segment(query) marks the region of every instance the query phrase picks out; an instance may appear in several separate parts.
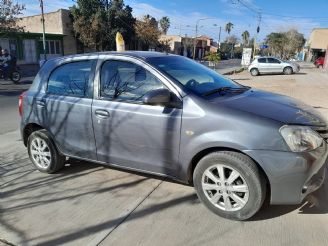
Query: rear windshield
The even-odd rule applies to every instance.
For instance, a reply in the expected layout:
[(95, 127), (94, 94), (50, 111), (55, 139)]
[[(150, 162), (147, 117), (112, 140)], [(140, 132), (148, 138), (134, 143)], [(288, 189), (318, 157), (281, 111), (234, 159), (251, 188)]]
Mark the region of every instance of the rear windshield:
[(180, 56), (167, 56), (163, 57), (153, 57), (146, 59), (149, 63), (166, 75), (176, 81), (182, 85), (188, 90), (193, 92), (196, 94), (201, 95), (211, 90), (226, 87), (238, 88), (241, 87), (240, 85), (227, 78), (224, 77), (213, 70), (206, 67), (188, 58)]

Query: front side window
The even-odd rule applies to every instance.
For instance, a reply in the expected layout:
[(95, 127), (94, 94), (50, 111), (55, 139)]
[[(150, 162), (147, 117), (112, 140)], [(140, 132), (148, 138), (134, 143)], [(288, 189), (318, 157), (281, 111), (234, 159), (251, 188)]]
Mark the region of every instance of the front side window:
[(269, 63), (280, 64), (280, 61), (274, 58), (268, 58), (268, 61)]
[(71, 96), (76, 96), (81, 97), (85, 96), (88, 85), (92, 64), (92, 60), (86, 61), (81, 61), (65, 64), (55, 69), (51, 74), (49, 78), (47, 92), (51, 94)]
[(144, 95), (148, 92), (152, 90), (159, 89), (164, 87), (163, 83), (152, 74), (141, 66), (130, 62), (111, 60), (113, 61), (106, 61), (102, 66), (101, 71), (100, 96), (107, 99), (124, 101), (133, 102), (141, 102)]

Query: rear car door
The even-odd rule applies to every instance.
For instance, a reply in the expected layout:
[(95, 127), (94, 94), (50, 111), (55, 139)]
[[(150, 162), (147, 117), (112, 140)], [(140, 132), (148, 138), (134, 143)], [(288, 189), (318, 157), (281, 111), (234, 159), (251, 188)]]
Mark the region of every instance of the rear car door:
[(260, 73), (268, 73), (270, 72), (269, 65), (267, 62), (267, 59), (265, 58), (258, 58), (258, 68)]
[(269, 67), (271, 73), (282, 73), (283, 71), (283, 66), (282, 68), (281, 63), (278, 59), (274, 58), (267, 58), (268, 63)]
[(43, 108), (47, 129), (52, 136), (60, 150), (67, 155), (96, 160), (96, 151), (92, 123), (91, 112), (92, 100), (94, 69), (97, 59), (83, 59), (64, 62), (58, 66), (50, 73), (45, 96), (37, 102), (38, 107)]
[(170, 108), (163, 106), (153, 106), (143, 104), (142, 99), (145, 94), (153, 89), (170, 88), (173, 97), (179, 101), (177, 92), (173, 91), (168, 82), (163, 80), (157, 72), (141, 61), (132, 58), (122, 57), (103, 61), (97, 69), (100, 71), (95, 92), (95, 97), (92, 108), (92, 113), (96, 143), (98, 160), (104, 162), (118, 165), (135, 169), (140, 169), (152, 172), (166, 174), (173, 174), (177, 168), (180, 140), (180, 133), (182, 110), (181, 108)]

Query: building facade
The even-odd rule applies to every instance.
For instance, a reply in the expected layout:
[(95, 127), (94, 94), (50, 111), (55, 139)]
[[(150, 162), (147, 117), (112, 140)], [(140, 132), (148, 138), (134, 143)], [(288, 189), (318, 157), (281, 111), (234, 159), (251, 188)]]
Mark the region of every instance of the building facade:
[(192, 58), (193, 57), (194, 43), (195, 42), (196, 47), (195, 52), (196, 56), (195, 54), (196, 59), (201, 60), (203, 59), (207, 51), (208, 52), (217, 52), (218, 47), (214, 46), (213, 39), (210, 38), (206, 36), (203, 36), (197, 37), (196, 41), (194, 38), (186, 36), (174, 35), (162, 35), (159, 40), (160, 42), (165, 43), (169, 46), (170, 52), (176, 54), (181, 55)]
[[(33, 15), (35, 16), (22, 17), (17, 23), (17, 25), (24, 28), (24, 32), (7, 34), (8, 35), (0, 35), (0, 45), (1, 47), (9, 50), (11, 54), (17, 58), (19, 64), (36, 64), (45, 58), (43, 50), (42, 27), (41, 15)], [(45, 20), (46, 44), (46, 58), (48, 59), (64, 55), (75, 54), (79, 52), (77, 41), (73, 34), (73, 30), (72, 21), (69, 15), (69, 11), (64, 9), (61, 9), (44, 15)]]
[(328, 28), (316, 28), (312, 30), (310, 37), (306, 45), (307, 47), (307, 51), (306, 60), (309, 61), (313, 61), (317, 58), (323, 56), (321, 57), (325, 57), (327, 52), (328, 40)]

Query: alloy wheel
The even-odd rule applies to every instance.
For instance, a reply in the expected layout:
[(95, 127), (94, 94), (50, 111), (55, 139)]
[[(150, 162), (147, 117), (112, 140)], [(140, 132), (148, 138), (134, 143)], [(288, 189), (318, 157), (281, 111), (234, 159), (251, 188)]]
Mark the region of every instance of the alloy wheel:
[(248, 200), (249, 196), (249, 189), (247, 184), (245, 180), (239, 172), (233, 168), (222, 164), (216, 164), (206, 169), (202, 176), (202, 188), (204, 193), (210, 202), (216, 207), (227, 212), (232, 211), (237, 211), (243, 208), (246, 204)]
[(37, 137), (33, 139), (30, 146), (30, 152), (33, 160), (36, 165), (42, 169), (44, 169), (48, 168), (51, 162), (51, 154), (50, 149), (46, 141), (38, 137)]

